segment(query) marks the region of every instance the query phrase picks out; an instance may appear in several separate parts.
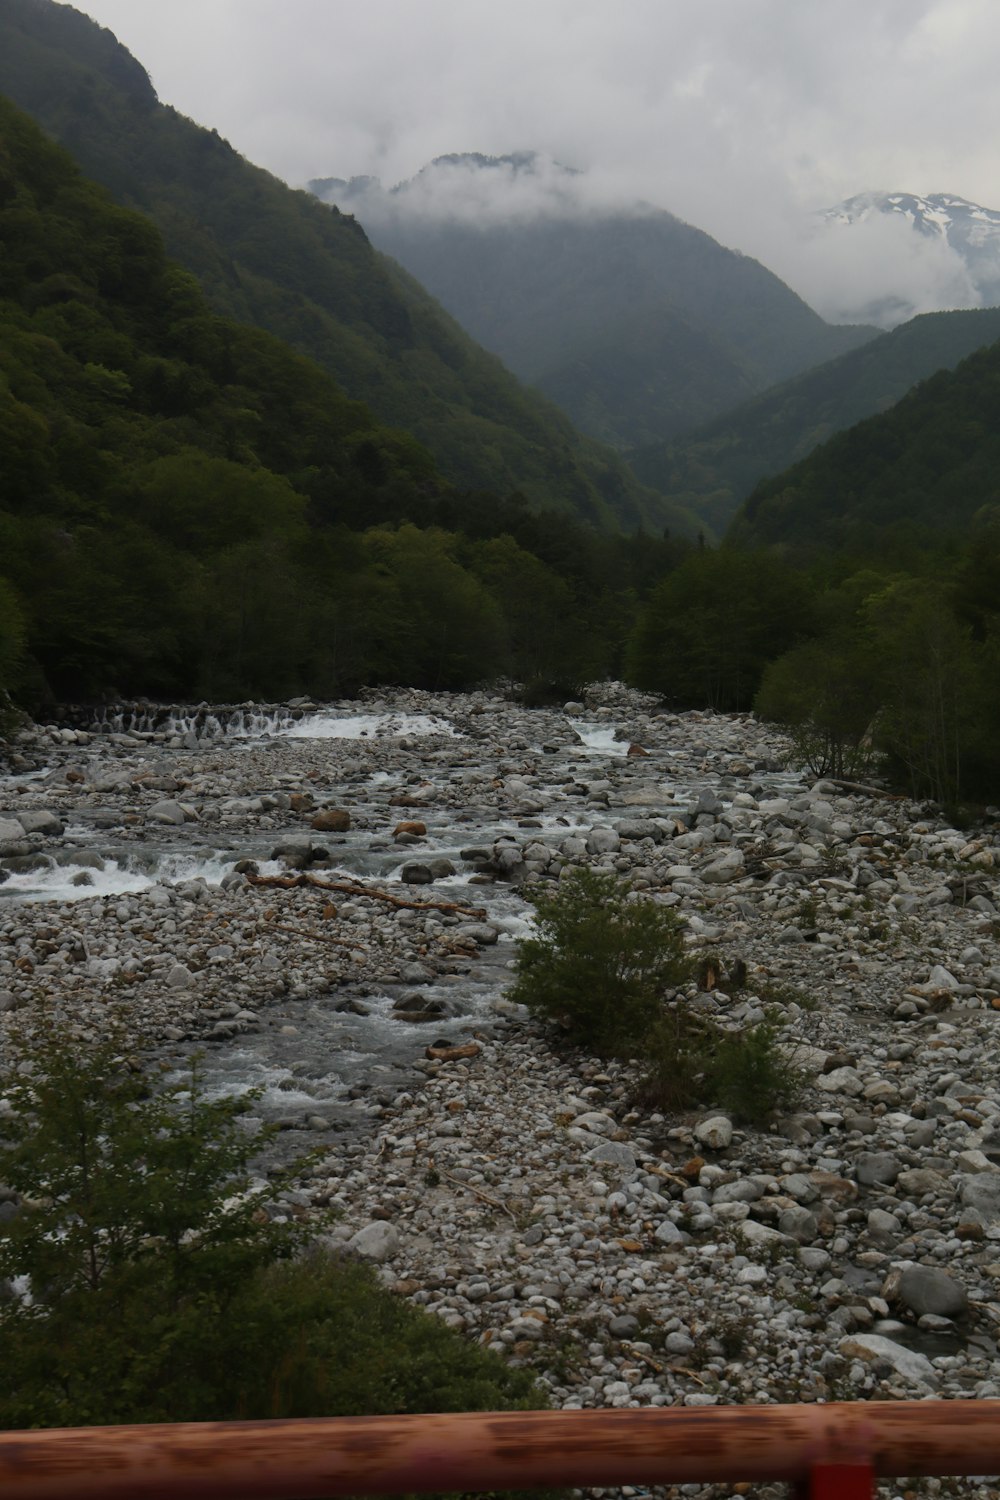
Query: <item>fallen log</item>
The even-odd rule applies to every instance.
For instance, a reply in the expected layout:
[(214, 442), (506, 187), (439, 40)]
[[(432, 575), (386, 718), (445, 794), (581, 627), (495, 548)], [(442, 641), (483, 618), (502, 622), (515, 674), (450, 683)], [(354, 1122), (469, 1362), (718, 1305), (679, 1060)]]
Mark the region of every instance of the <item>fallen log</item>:
[(438, 1175), (457, 1186), (466, 1190), (479, 1200), (499, 1209), (510, 1217), (513, 1222), (517, 1222), (515, 1214), (506, 1202), (480, 1189), (474, 1185), (454, 1175), (443, 1168), (436, 1165), (432, 1157), (429, 1162), (430, 1171), (436, 1171)]
[(474, 1041), (466, 1044), (454, 1046), (430, 1046), (425, 1049), (425, 1056), (429, 1059), (443, 1061), (452, 1061), (475, 1057), (480, 1053), (480, 1045)]
[(339, 938), (331, 934), (318, 933), (308, 929), (298, 929), (288, 925), (272, 921), (268, 923), (268, 930), (277, 930), (299, 938), (305, 938), (316, 942), (325, 943), (360, 952), (368, 951), (360, 941)]
[(866, 784), (859, 783), (839, 778), (828, 777), (823, 779), (828, 780), (834, 785), (845, 790), (886, 800), (903, 801), (907, 800), (906, 795), (893, 793), (885, 789)]

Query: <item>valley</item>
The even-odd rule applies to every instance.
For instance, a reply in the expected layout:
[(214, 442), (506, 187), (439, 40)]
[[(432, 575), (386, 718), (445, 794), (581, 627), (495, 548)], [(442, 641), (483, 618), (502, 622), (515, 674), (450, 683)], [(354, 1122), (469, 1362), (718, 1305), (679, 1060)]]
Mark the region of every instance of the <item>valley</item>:
[[(848, 191), (821, 139), (823, 68), (851, 56), (845, 139), (889, 88), (879, 39), (842, 20), (792, 67), (797, 108), (783, 120), (777, 81), (819, 12), (733, 6), (714, 37), (691, 11), (692, 53), (670, 8), (581, 9), (571, 35), (547, 33), (561, 84), (604, 35), (582, 122), (544, 71), (546, 13), (478, 26), (474, 7), (377, 28), (364, 8), (292, 6), (251, 68), (268, 7), (214, 6), (145, 55), (129, 50), (154, 8), (0, 0), (0, 1303), (6, 1341), (0, 1427), (45, 1427), (329, 1414), (1000, 1399), (1000, 500), (1000, 216), (963, 194)], [(996, 1478), (900, 1480), (887, 1497), (1000, 1497)], [(893, 122), (850, 171), (905, 173), (907, 135)], [(213, 113), (201, 125), (165, 93), (209, 70)], [(254, 76), (246, 136), (218, 128)], [(666, 1500), (719, 1495), (693, 1483), (656, 1492)], [(623, 36), (633, 48), (616, 93), (613, 60)], [(950, 157), (955, 173), (986, 169), (969, 150)]]

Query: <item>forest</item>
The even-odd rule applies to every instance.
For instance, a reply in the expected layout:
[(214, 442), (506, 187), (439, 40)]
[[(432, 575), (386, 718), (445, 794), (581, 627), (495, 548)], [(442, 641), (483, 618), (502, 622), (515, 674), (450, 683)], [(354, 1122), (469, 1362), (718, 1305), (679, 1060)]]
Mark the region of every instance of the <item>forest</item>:
[(0, 483), (0, 669), (5, 685), (32, 711), (54, 701), (137, 695), (230, 699), (348, 692), (367, 682), (409, 682), (446, 689), (497, 676), (586, 678), (614, 669), (636, 596), (684, 544), (601, 533), (555, 510), (534, 511), (523, 495), (462, 491), (442, 477), (431, 455), (408, 433), (383, 426), (361, 402), (349, 400), (329, 374), (273, 337), (213, 313), (194, 278), (171, 262), (148, 219), (117, 206), (25, 117), (5, 104), (0, 115), (0, 233), (6, 248), (0, 319), (0, 431), (5, 457)]
[(227, 701), (349, 694), (370, 683), (458, 689), (505, 680), (533, 699), (566, 697), (594, 678), (617, 675), (660, 696), (666, 707), (760, 712), (789, 726), (816, 771), (858, 775), (878, 762), (915, 793), (950, 802), (995, 800), (999, 770), (994, 700), (1000, 597), (1000, 519), (994, 489), (1000, 348), (990, 348), (921, 384), (894, 408), (839, 435), (785, 475), (758, 487), (720, 546), (640, 529), (627, 534), (530, 501), (523, 493), (458, 487), (412, 434), (386, 426), (321, 368), (271, 335), (214, 312), (194, 277), (171, 261), (150, 219), (116, 204), (25, 116), (8, 104), (0, 110), (0, 236), (5, 248), (0, 327), (0, 683), (10, 702), (36, 714), (70, 701), (148, 698)]

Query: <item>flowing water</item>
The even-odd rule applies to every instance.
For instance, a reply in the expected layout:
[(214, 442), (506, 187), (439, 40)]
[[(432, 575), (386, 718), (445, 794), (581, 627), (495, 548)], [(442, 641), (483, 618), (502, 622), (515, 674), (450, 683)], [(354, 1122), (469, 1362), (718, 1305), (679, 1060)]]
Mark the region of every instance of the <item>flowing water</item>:
[[(353, 1002), (358, 1013), (337, 1009), (331, 996), (276, 1000), (260, 1012), (260, 1028), (207, 1047), (199, 1067), (203, 1086), (212, 1094), (262, 1091), (253, 1113), (286, 1126), (301, 1151), (303, 1122), (340, 1128), (361, 1123), (347, 1096), (386, 1085), (394, 1092), (414, 1079), (412, 1064), (430, 1040), (460, 1041), (493, 1018), (495, 1003), (509, 979), (516, 941), (530, 931), (530, 907), (510, 884), (473, 884), (461, 851), (491, 845), (504, 836), (558, 840), (602, 823), (684, 809), (704, 787), (718, 785), (718, 773), (700, 774), (683, 748), (672, 751), (678, 774), (665, 780), (662, 768), (625, 787), (626, 805), (613, 812), (587, 802), (587, 788), (601, 787), (602, 763), (622, 763), (629, 747), (611, 720), (573, 720), (574, 741), (553, 757), (536, 747), (538, 765), (550, 768), (545, 806), (529, 818), (502, 817), (481, 802), (451, 807), (436, 802), (427, 810), (428, 838), (403, 851), (385, 835), (365, 831), (365, 823), (384, 824), (384, 791), (400, 778), (384, 766), (350, 782), (353, 829), (330, 845), (337, 866), (323, 875), (396, 882), (406, 861), (448, 858), (460, 872), (419, 890), (419, 896), (483, 909), (500, 938), (469, 965), (469, 971), (420, 986), (420, 1003), (439, 1000), (448, 1012), (427, 1027), (396, 1019), (392, 1007), (408, 987), (339, 989), (334, 1000)], [(200, 880), (216, 888), (238, 858), (253, 858), (265, 876), (285, 869), (269, 855), (280, 838), (272, 828), (254, 829), (252, 817), (241, 831), (146, 826), (138, 840), (102, 826), (92, 813), (81, 807), (67, 827), (57, 855), (32, 860), (28, 869), (14, 869), (0, 889), (0, 906), (19, 901), (57, 901), (68, 909), (78, 900), (137, 894), (159, 883)], [(173, 738), (186, 749), (230, 747), (234, 759), (250, 747), (290, 741), (351, 740), (385, 745), (432, 736), (464, 740), (457, 727), (437, 714), (239, 709), (222, 711), (201, 710), (169, 715), (145, 709), (113, 717), (105, 727), (110, 733)], [(455, 769), (428, 757), (426, 773), (437, 791), (451, 774), (468, 775), (468, 762)], [(799, 789), (793, 776), (760, 773), (771, 795)]]

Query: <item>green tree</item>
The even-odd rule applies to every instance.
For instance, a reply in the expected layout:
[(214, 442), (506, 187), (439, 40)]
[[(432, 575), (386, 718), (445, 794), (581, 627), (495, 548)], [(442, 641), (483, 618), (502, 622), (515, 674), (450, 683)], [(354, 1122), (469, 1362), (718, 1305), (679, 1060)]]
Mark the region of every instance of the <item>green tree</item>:
[(0, 575), (0, 705), (7, 698), (16, 683), (23, 659), (25, 628), (23, 614), (18, 597), (10, 583)]
[(568, 583), (511, 537), (503, 534), (470, 548), (467, 563), (470, 572), (485, 586), (503, 617), (506, 639), (506, 671), (523, 682), (549, 679), (576, 680), (586, 663), (587, 636), (577, 628), (577, 615), (573, 595)]
[(509, 996), (536, 1015), (564, 1026), (569, 1039), (602, 1055), (634, 1053), (656, 1020), (667, 992), (687, 978), (688, 969), (679, 922), (671, 910), (645, 897), (634, 896), (616, 874), (584, 868), (572, 871), (554, 890), (536, 890), (530, 894), (536, 909), (537, 935), (520, 943), (517, 958), (517, 976)]
[(503, 626), (498, 606), (482, 584), (455, 559), (459, 538), (435, 528), (422, 530), (408, 523), (395, 531), (380, 527), (365, 533), (364, 544), (370, 565), (381, 586), (380, 608), (369, 616), (373, 639), (379, 643), (381, 654), (378, 673), (382, 680), (402, 681), (434, 689), (460, 689), (497, 674), (503, 660)]
[(4, 1358), (0, 1368), (0, 1428), (100, 1425), (107, 1423), (245, 1419), (544, 1406), (546, 1399), (530, 1377), (383, 1290), (369, 1267), (336, 1258), (309, 1239), (324, 1227), (321, 1217), (308, 1224), (279, 1210), (280, 1178), (261, 1190), (251, 1189), (247, 1166), (263, 1142), (242, 1124), (240, 1103), (205, 1098), (195, 1074), (186, 1088), (156, 1093), (114, 1040), (87, 1050), (61, 1026), (53, 1026), (23, 1046), (7, 1084), (0, 1171), (17, 1210), (0, 1231), (0, 1275), (12, 1279), (15, 1290), (0, 1303)]
[(626, 657), (627, 680), (639, 687), (656, 692), (685, 705), (736, 711), (750, 707), (766, 665), (813, 631), (812, 602), (806, 578), (769, 551), (747, 552), (726, 548), (699, 551), (685, 560), (654, 589), (637, 622)]
[(819, 638), (801, 643), (766, 667), (753, 707), (762, 717), (785, 726), (791, 733), (799, 758), (815, 775), (857, 778), (869, 771), (875, 754), (873, 738), (876, 717), (882, 702), (882, 672), (873, 641), (853, 623), (848, 621)]
[(867, 601), (864, 612), (867, 627), (877, 645), (883, 670), (882, 702), (876, 725), (877, 742), (905, 776), (914, 795), (928, 795), (941, 802), (955, 802), (963, 793), (963, 758), (975, 721), (976, 651), (969, 627), (955, 618), (945, 586), (909, 578), (893, 584)]
[(136, 486), (143, 519), (147, 525), (172, 545), (202, 553), (274, 535), (287, 535), (303, 528), (305, 504), (284, 477), (191, 450), (157, 460), (137, 476)]

